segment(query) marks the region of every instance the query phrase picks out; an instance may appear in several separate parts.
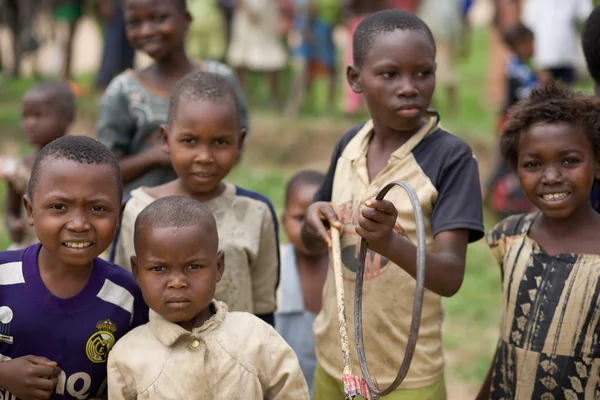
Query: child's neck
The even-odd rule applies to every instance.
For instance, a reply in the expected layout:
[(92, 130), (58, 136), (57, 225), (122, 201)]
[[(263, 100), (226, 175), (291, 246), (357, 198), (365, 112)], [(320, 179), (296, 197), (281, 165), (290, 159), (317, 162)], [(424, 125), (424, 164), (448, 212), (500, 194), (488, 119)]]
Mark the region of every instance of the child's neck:
[(192, 71), (195, 67), (194, 63), (188, 58), (184, 50), (182, 49), (173, 52), (161, 60), (156, 60), (154, 64), (154, 68), (157, 75), (169, 78), (180, 78)]
[(550, 255), (568, 253), (591, 254), (600, 254), (597, 244), (600, 239), (600, 215), (590, 206), (582, 207), (566, 218), (558, 219), (550, 218), (543, 214), (538, 219), (530, 232), (530, 236), (539, 243)]
[(38, 266), (41, 278), (44, 284), (51, 293), (60, 298), (69, 298), (74, 296), (80, 292), (87, 284), (93, 270), (93, 261), (84, 266), (79, 265), (75, 266), (67, 265), (59, 261), (42, 246), (38, 256)]
[(382, 150), (389, 150), (394, 151), (405, 143), (421, 129), (425, 123), (425, 119), (421, 119), (418, 125), (412, 129), (405, 131), (397, 131), (393, 129), (386, 123), (373, 119), (374, 134), (371, 140), (371, 144), (375, 145)]

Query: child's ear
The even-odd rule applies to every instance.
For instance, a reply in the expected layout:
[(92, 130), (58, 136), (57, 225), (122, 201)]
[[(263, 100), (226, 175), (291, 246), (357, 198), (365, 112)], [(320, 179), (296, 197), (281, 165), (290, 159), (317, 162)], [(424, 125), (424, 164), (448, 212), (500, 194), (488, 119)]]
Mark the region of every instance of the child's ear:
[(240, 131), (239, 137), (239, 141), (238, 146), (239, 146), (239, 150), (243, 150), (245, 141), (247, 134), (247, 130), (243, 128)]
[(130, 260), (132, 268), (132, 273), (137, 282), (138, 279), (138, 261), (136, 256), (134, 255), (133, 254), (130, 258)]
[(32, 201), (28, 195), (27, 194), (23, 196), (23, 200), (24, 204), (27, 214), (27, 221), (28, 225), (33, 226), (34, 226), (33, 213), (33, 209), (32, 211), (33, 206)]
[(356, 93), (362, 93), (363, 91), (361, 79), (360, 74), (360, 70), (353, 65), (348, 65), (346, 72), (346, 77), (349, 84), (352, 90)]
[(220, 281), (223, 275), (225, 267), (224, 262), (224, 252), (222, 251), (218, 251), (217, 256), (217, 282), (221, 282)]
[(162, 142), (162, 148), (165, 153), (170, 154), (170, 152), (168, 140), (169, 133), (168, 129), (166, 125), (161, 125), (160, 128), (160, 135)]

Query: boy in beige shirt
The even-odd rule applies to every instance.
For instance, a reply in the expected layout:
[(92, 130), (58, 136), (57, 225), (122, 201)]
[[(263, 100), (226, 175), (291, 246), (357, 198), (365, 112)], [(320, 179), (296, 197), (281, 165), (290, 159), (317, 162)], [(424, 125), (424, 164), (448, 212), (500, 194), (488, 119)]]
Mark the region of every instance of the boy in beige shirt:
[(255, 399), (287, 399), (300, 400), (309, 398), (307, 386), (294, 352), (271, 326), (249, 313), (227, 311), (226, 305), (213, 299), (217, 283), (222, 278), (224, 267), (224, 255), (219, 246), (215, 219), (209, 209), (198, 201), (182, 196), (169, 196), (155, 201), (142, 211), (136, 220), (134, 238), (136, 255), (131, 257), (134, 276), (150, 309), (149, 323), (134, 329), (117, 343), (109, 355), (108, 368), (108, 393), (110, 399)]
[(225, 256), (225, 269), (223, 278), (217, 286), (216, 299), (225, 302), (230, 310), (251, 312), (272, 325), (274, 324), (275, 296), (279, 270), (277, 219), (271, 202), (260, 194), (226, 182), (226, 178), (240, 156), (246, 133), (240, 118), (238, 98), (232, 85), (220, 75), (206, 72), (195, 72), (184, 77), (176, 86), (171, 95), (167, 125), (162, 127), (163, 148), (169, 155), (178, 178), (163, 185), (152, 187), (141, 187), (133, 191), (126, 200), (120, 229), (116, 236), (110, 261), (131, 271), (129, 258), (133, 252), (133, 230), (135, 219), (144, 208), (157, 199), (173, 195), (181, 195), (203, 202), (216, 217), (220, 244)]

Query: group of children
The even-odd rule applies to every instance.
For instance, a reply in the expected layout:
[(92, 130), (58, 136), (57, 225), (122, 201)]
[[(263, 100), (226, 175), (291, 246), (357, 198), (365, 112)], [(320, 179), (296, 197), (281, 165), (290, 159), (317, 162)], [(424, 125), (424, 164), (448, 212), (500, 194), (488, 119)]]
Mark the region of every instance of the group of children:
[[(225, 181), (228, 174), (241, 157), (247, 135), (241, 96), (220, 65), (215, 73), (188, 59), (182, 47), (189, 19), (183, 1), (128, 0), (124, 3), (130, 41), (156, 59), (150, 67), (117, 77), (101, 105), (99, 141), (84, 136), (64, 136), (74, 114), (73, 99), (60, 84), (44, 84), (31, 89), (24, 99), (23, 128), (37, 149), (21, 163), (31, 171), (26, 184), (10, 183), (11, 217), (7, 216), (11, 237), (18, 238), (25, 221), (35, 229), (36, 243), (22, 249), (0, 253), (0, 394), (5, 398), (32, 399), (108, 398), (113, 399), (308, 399), (327, 400), (345, 397), (334, 281), (328, 267), (329, 227), (340, 228), (346, 307), (351, 310), (361, 237), (368, 243), (363, 302), (363, 328), (373, 374), (381, 388), (393, 382), (408, 339), (416, 272), (416, 227), (410, 201), (403, 191), (391, 191), (384, 201), (373, 198), (389, 181), (404, 180), (416, 190), (425, 218), (427, 253), (426, 291), (416, 351), (407, 378), (390, 399), (445, 399), (441, 298), (455, 295), (463, 282), (467, 245), (484, 237), (482, 202), (477, 162), (468, 144), (442, 128), (439, 114), (429, 108), (436, 82), (436, 43), (427, 25), (413, 14), (392, 9), (365, 16), (353, 35), (353, 59), (347, 75), (350, 88), (363, 95), (372, 119), (347, 131), (337, 142), (326, 174), (303, 170), (287, 185), (282, 222), (291, 244), (279, 248), (278, 223), (269, 199)], [(600, 99), (573, 93), (561, 84), (550, 84), (512, 107), (502, 140), (502, 155), (517, 172), (522, 190), (538, 211), (504, 219), (486, 237), (500, 265), (503, 288), (501, 332), (494, 363), (479, 398), (593, 398), (598, 391), (598, 250), (600, 219), (589, 200), (593, 185), (600, 176)], [(583, 34), (590, 70), (600, 72), (600, 7), (592, 14)], [(99, 257), (110, 248), (110, 263)], [(352, 350), (352, 364), (358, 365), (357, 354)], [(24, 211), (15, 206), (22, 195)]]

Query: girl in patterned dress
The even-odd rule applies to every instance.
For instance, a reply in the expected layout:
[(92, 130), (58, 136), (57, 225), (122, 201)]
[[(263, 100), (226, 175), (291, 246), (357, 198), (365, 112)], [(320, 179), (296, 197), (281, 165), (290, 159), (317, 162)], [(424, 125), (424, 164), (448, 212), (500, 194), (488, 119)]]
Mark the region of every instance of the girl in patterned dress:
[(491, 370), (479, 395), (479, 399), (597, 399), (600, 395), (600, 255), (600, 215), (591, 207), (590, 196), (594, 180), (600, 178), (600, 99), (573, 92), (562, 84), (553, 83), (548, 86), (534, 90), (530, 98), (517, 104), (511, 112), (501, 140), (502, 155), (517, 172), (521, 186), (528, 199), (540, 211), (507, 217), (488, 233), (487, 240), (501, 268), (503, 293), (500, 337)]

